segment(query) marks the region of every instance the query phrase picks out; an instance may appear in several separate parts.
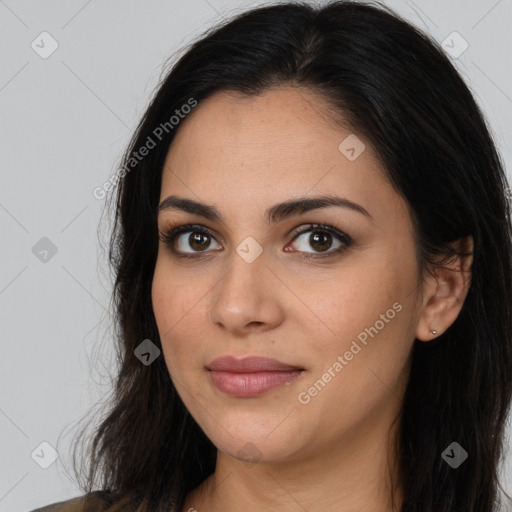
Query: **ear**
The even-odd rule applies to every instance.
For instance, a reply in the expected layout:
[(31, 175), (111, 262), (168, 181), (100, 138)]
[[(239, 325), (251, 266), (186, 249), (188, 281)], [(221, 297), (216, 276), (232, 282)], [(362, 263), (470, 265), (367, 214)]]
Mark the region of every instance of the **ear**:
[(424, 280), (422, 308), (416, 330), (416, 339), (423, 341), (429, 341), (445, 332), (457, 318), (461, 310), (471, 282), (471, 268), (473, 260), (473, 253), (474, 245), (473, 238), (469, 236), (458, 240), (451, 244), (458, 253), (432, 271)]

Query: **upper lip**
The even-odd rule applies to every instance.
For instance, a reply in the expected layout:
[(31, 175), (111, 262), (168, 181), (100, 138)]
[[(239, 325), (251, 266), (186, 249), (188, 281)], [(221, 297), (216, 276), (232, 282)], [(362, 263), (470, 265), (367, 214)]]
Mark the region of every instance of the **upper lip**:
[(212, 371), (224, 371), (236, 373), (247, 373), (263, 371), (279, 371), (302, 370), (302, 368), (284, 363), (274, 359), (264, 357), (252, 356), (246, 357), (242, 359), (238, 359), (232, 356), (225, 356), (214, 359), (211, 363), (207, 365), (207, 368)]

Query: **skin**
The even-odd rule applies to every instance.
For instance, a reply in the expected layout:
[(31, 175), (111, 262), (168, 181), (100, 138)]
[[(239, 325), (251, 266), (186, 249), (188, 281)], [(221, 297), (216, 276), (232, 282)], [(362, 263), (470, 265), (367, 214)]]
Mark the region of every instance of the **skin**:
[[(215, 221), (177, 210), (160, 211), (157, 228), (164, 233), (170, 222), (202, 224), (213, 234), (200, 241), (205, 249), (190, 244), (189, 233), (180, 234), (174, 245), (183, 252), (204, 255), (196, 260), (175, 257), (170, 246), (160, 243), (152, 287), (153, 306), (168, 371), (186, 407), (218, 450), (216, 472), (187, 496), (183, 511), (287, 511), (386, 512), (392, 510), (388, 463), (394, 468), (393, 441), (397, 418), (406, 388), (414, 339), (426, 341), (443, 333), (457, 317), (469, 287), (468, 268), (458, 258), (420, 284), (410, 212), (405, 201), (389, 183), (368, 141), (356, 134), (367, 148), (352, 162), (337, 147), (353, 131), (336, 126), (329, 119), (325, 102), (309, 90), (282, 86), (249, 99), (224, 91), (205, 99), (180, 125), (164, 164), (160, 201), (173, 194), (217, 207), (224, 221)], [(306, 370), (291, 383), (251, 398), (230, 397), (213, 386), (206, 365), (216, 357), (230, 354), (239, 357), (254, 355), (270, 357)], [(341, 196), (365, 208), (371, 217), (349, 208), (333, 206), (298, 214), (270, 226), (263, 213), (275, 203), (327, 194)], [(361, 332), (375, 324), (396, 302), (402, 307), (364, 346), (325, 386), (306, 405), (298, 400), (299, 393), (306, 392), (348, 350)], [(326, 234), (332, 256), (304, 260), (303, 255), (322, 255), (323, 238), (316, 244), (311, 239), (315, 228), (293, 239), (292, 228), (308, 229), (310, 223), (330, 224), (350, 236), (354, 243), (337, 256), (338, 238)], [(250, 264), (235, 249), (250, 235), (264, 251)], [(398, 470), (390, 470), (395, 482), (395, 505), (403, 500)], [(239, 452), (244, 447), (257, 461), (246, 463)]]

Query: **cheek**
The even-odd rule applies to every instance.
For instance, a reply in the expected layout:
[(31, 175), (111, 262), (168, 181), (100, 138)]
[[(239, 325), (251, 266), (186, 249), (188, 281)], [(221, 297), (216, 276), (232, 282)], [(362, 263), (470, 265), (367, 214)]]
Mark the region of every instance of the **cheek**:
[(398, 313), (397, 309), (405, 309), (413, 297), (410, 291), (415, 285), (414, 269), (403, 262), (370, 261), (363, 258), (356, 264), (341, 266), (339, 270), (326, 278), (313, 280), (315, 284), (313, 287), (310, 279), (298, 281), (294, 289), (309, 311), (306, 317), (310, 319), (318, 334), (314, 337), (315, 343), (337, 346), (341, 341), (354, 338), (377, 322), (379, 330), (384, 331), (383, 326), (388, 332), (390, 324), (401, 325), (401, 317), (407, 316), (402, 312)]
[[(414, 291), (417, 286), (416, 264), (413, 253), (398, 258), (391, 250), (371, 258), (356, 257), (350, 265), (346, 262), (346, 266), (319, 287), (301, 287), (297, 292), (307, 299), (309, 307), (321, 321), (315, 320), (306, 336), (310, 341), (307, 360), (312, 361), (311, 384), (319, 380), (333, 382), (331, 389), (337, 388), (342, 393), (354, 393), (361, 398), (354, 403), (362, 403), (375, 392), (374, 386), (380, 382), (395, 382), (400, 376), (409, 356), (414, 338), (411, 319), (414, 315)], [(303, 333), (306, 326), (303, 321)], [(332, 378), (333, 374), (340, 377)]]
[(174, 300), (176, 291), (174, 287), (171, 279), (166, 279), (166, 273), (163, 265), (157, 259), (152, 285), (152, 304), (156, 322), (162, 343), (165, 343), (166, 334), (171, 328), (175, 320), (173, 318), (177, 313), (176, 301)]
[(152, 286), (152, 299), (154, 314), (160, 337), (163, 352), (169, 372), (178, 376), (181, 368), (188, 367), (192, 364), (201, 366), (200, 362), (192, 362), (200, 356), (201, 339), (205, 339), (204, 327), (205, 309), (205, 296), (208, 290), (205, 282), (204, 290), (200, 280), (195, 280), (191, 287), (191, 279), (184, 274), (174, 269), (167, 268), (166, 263), (157, 261)]
[(199, 301), (201, 296), (200, 283), (196, 282), (191, 286), (190, 281), (185, 274), (171, 265), (164, 253), (158, 257), (153, 278), (152, 287), (152, 300), (155, 317), (163, 344), (169, 338), (185, 319), (188, 314), (193, 314), (194, 304)]
[(155, 318), (159, 333), (163, 351), (169, 370), (171, 371), (170, 364), (175, 361), (179, 353), (179, 345), (174, 341), (179, 339), (176, 335), (180, 328), (180, 324), (186, 319), (185, 305), (187, 301), (184, 295), (188, 289), (179, 285), (162, 263), (157, 262), (153, 279), (152, 288), (152, 301)]

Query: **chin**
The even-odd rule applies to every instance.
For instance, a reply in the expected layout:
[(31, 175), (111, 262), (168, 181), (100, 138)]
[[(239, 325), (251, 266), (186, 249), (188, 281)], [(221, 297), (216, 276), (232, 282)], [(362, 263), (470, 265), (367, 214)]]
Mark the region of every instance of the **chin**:
[[(244, 411), (239, 407), (238, 411), (234, 410), (222, 414), (222, 424), (218, 423), (211, 417), (201, 418), (205, 421), (198, 421), (202, 429), (218, 450), (234, 458), (250, 463), (263, 462), (267, 463), (282, 461), (293, 458), (295, 454), (303, 451), (305, 446), (301, 439), (304, 439), (305, 429), (296, 423), (297, 418), (292, 415), (288, 418), (282, 413), (285, 409), (281, 408), (281, 415)], [(210, 409), (212, 416), (217, 419), (215, 411)]]
[(243, 436), (235, 436), (232, 438), (219, 440), (219, 443), (214, 443), (218, 450), (242, 462), (248, 466), (258, 463), (269, 463), (284, 462), (291, 458), (300, 448), (273, 441), (267, 438), (263, 437), (259, 439), (251, 438), (247, 438)]

